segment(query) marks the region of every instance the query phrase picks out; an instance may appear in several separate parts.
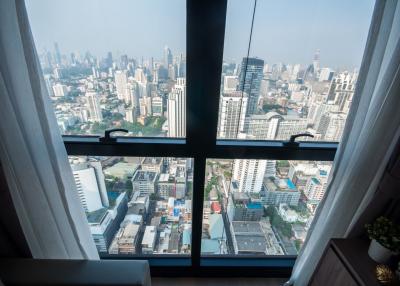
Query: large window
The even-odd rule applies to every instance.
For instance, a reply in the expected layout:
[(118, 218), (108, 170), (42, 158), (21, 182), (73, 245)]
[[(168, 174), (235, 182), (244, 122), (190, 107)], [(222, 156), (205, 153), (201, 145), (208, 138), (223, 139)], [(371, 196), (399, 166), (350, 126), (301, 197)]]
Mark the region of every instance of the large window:
[(297, 255), (304, 242), (318, 205), (325, 193), (329, 174), (332, 162), (242, 159), (223, 160), (219, 159), (208, 159), (206, 170), (206, 183), (204, 193), (202, 248), (202, 255), (255, 255), (259, 256), (272, 255)]
[(193, 165), (191, 159), (177, 158), (145, 157), (138, 157), (70, 156), (70, 162), (80, 201), (86, 213), (93, 239), (100, 255), (108, 254), (113, 255), (147, 255), (170, 254), (190, 254), (191, 248), (191, 234), (192, 228), (191, 221), (192, 205)]
[(355, 89), (364, 48), (366, 41), (374, 1), (314, 1), (252, 1), (230, 0), (228, 4), (225, 36), (224, 57), (222, 72), (218, 131), (217, 137), (223, 139), (274, 140), (288, 140), (291, 135), (299, 133), (308, 133), (314, 135), (313, 141), (340, 141)]
[[(33, 34), (48, 91), (70, 160), (82, 205), (87, 214), (94, 241), (102, 258), (148, 258), (153, 270), (160, 266), (162, 275), (169, 271), (194, 274), (214, 268), (224, 272), (228, 266), (249, 266), (241, 273), (245, 275), (259, 271), (278, 271), (280, 275), (288, 275), (302, 245), (319, 203), (326, 192), (328, 177), (357, 85), (357, 79), (373, 9), (373, 1), (282, 1), (228, 0), (72, 1), (26, 0)], [(306, 133), (315, 137), (301, 142), (287, 142), (291, 135)], [(124, 136), (106, 136), (104, 131), (111, 128), (121, 128), (129, 130)], [(268, 269), (252, 266), (273, 266)]]
[(186, 109), (185, 99), (186, 93), (185, 2), (181, 0), (163, 1), (158, 0), (144, 1), (129, 1), (125, 0), (109, 1), (57, 1), (42, 0), (38, 1), (27, 1), (28, 11), (47, 89), (53, 105), (59, 127), (63, 134), (103, 134), (106, 129), (118, 127), (127, 129), (130, 136), (165, 137), (185, 137)]

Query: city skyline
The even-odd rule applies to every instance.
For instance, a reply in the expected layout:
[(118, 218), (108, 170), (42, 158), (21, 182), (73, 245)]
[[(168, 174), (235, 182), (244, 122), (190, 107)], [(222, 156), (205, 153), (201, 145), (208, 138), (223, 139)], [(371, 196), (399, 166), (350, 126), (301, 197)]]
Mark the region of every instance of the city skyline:
[[(111, 5), (106, 1), (70, 1), (66, 2), (42, 0), (40, 1), (27, 1), (28, 14), (33, 27), (34, 38), (38, 45), (39, 53), (44, 49), (52, 50), (55, 41), (59, 43), (62, 54), (79, 53), (83, 54), (89, 51), (100, 58), (110, 50), (116, 58), (123, 54), (127, 54), (137, 59), (154, 57), (162, 60), (162, 48), (167, 44), (175, 55), (186, 52), (186, 1), (118, 1), (119, 5)], [(294, 7), (293, 2), (283, 1), (276, 2), (268, 1), (257, 1), (257, 7), (250, 56), (261, 58), (267, 63), (279, 63), (308, 64), (316, 50), (320, 50), (322, 66), (352, 70), (358, 68), (362, 57), (373, 9), (373, 1), (331, 1), (331, 3), (310, 0)], [(244, 1), (230, 0), (228, 6), (224, 53), (224, 60), (239, 63), (246, 53), (249, 38), (253, 1)], [(94, 16), (86, 12), (91, 10)]]

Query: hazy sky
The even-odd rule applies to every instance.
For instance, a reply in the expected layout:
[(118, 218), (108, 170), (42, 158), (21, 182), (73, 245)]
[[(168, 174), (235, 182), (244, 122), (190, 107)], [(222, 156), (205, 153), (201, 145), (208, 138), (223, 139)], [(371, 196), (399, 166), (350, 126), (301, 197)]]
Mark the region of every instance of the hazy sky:
[[(63, 55), (78, 51), (82, 53), (88, 50), (98, 56), (103, 56), (111, 50), (115, 55), (127, 53), (130, 57), (154, 57), (161, 60), (164, 46), (168, 45), (174, 54), (185, 53), (186, 11), (185, 0), (26, 0), (28, 12), (34, 36), (39, 52), (46, 48), (53, 51), (53, 43), (57, 41)], [(315, 49), (320, 49), (321, 66), (354, 68), (359, 66), (364, 48), (375, 0), (258, 0), (250, 55), (262, 58), (269, 63), (281, 62), (306, 64), (311, 62)], [(224, 57), (238, 62), (247, 52), (252, 11), (254, 0), (229, 0), (227, 20)]]

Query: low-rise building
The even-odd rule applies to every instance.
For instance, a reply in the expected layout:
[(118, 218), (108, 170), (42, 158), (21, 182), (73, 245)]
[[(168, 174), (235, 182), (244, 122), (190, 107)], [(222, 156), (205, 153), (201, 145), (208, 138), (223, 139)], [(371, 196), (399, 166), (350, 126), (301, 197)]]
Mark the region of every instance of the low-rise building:
[(141, 165), (143, 171), (148, 171), (160, 173), (162, 172), (162, 169), (163, 159), (159, 157), (146, 157), (142, 160)]
[(137, 243), (138, 239), (138, 235), (140, 227), (139, 225), (130, 223), (126, 226), (123, 231), (121, 236), (118, 241), (118, 248), (119, 254), (135, 254), (136, 252)]
[(260, 226), (260, 222), (246, 221), (235, 221), (231, 223), (231, 230), (235, 254), (245, 254), (262, 255), (266, 254), (266, 249), (267, 241), (265, 235)]
[(263, 203), (269, 205), (275, 205), (277, 206), (283, 203), (293, 206), (297, 206), (300, 199), (301, 193), (291, 181), (290, 179), (265, 178), (263, 184), (263, 190), (261, 193), (261, 198)]
[(149, 171), (137, 170), (132, 179), (132, 183), (133, 191), (135, 192), (139, 192), (141, 196), (145, 196), (150, 194), (155, 193), (156, 187), (157, 172)]
[(146, 226), (142, 241), (141, 245), (142, 247), (142, 254), (153, 254), (155, 245), (157, 230), (155, 226)]
[(282, 218), (284, 221), (292, 223), (298, 221), (299, 219), (297, 212), (289, 208), (287, 204), (280, 204), (279, 207), (279, 214)]
[(227, 208), (228, 210), (228, 216), (231, 221), (259, 221), (263, 214), (263, 207), (260, 202), (253, 200), (253, 202), (246, 193), (236, 192), (229, 195)]

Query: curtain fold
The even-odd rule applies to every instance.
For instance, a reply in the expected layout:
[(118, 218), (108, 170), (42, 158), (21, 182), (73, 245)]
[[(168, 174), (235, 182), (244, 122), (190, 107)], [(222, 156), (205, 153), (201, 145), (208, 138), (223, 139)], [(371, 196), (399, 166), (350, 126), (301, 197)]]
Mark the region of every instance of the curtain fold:
[(85, 214), (81, 206), (66, 152), (44, 83), (27, 16), (24, 1), (2, 0), (0, 4), (0, 136), (0, 157), (20, 223), (34, 258), (81, 259), (99, 259), (95, 245), (92, 239)]
[(398, 2), (394, 0), (382, 1), (378, 0), (376, 4), (357, 86), (342, 139), (335, 158), (325, 197), (318, 208), (312, 225), (308, 233), (306, 242), (296, 261), (289, 284), (306, 286), (326, 246), (331, 238), (346, 237), (359, 217), (373, 197), (391, 154), (399, 138), (400, 132), (400, 85), (399, 65), (400, 61), (400, 10)]

